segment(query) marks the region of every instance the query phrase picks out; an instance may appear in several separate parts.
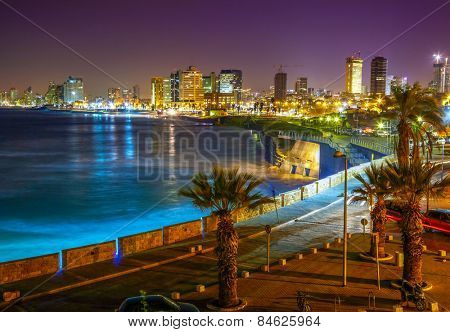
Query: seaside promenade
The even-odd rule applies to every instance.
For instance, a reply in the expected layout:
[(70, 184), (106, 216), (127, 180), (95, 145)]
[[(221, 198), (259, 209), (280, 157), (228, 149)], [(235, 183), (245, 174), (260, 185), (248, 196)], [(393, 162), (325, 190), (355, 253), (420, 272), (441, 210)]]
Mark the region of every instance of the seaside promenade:
[[(341, 262), (339, 247), (333, 246), (328, 250), (319, 250), (318, 256), (307, 256), (310, 247), (322, 248), (324, 243), (342, 235), (342, 221), (343, 205), (342, 198), (343, 184), (311, 197), (236, 225), (241, 238), (239, 250), (239, 271), (252, 271), (250, 279), (239, 279), (240, 295), (250, 300), (247, 310), (295, 310), (295, 290), (300, 289), (307, 292), (330, 294), (322, 306), (317, 305), (323, 300), (316, 300), (317, 310), (334, 310), (328, 301), (338, 295), (343, 299), (345, 294), (333, 292), (340, 280)], [(212, 250), (215, 244), (214, 233), (210, 233), (204, 238), (199, 237), (173, 245), (125, 257), (118, 261), (106, 261), (61, 272), (51, 278), (44, 276), (5, 285), (5, 290), (20, 290), (22, 295), (29, 293), (23, 302), (1, 304), (0, 310), (17, 311), (114, 311), (125, 298), (138, 295), (142, 289), (148, 294), (162, 294), (170, 296), (171, 292), (180, 292), (182, 300), (195, 302), (203, 310), (208, 301), (215, 296), (217, 279), (216, 259)], [(375, 271), (372, 263), (360, 262), (355, 258), (357, 250), (366, 250), (368, 236), (361, 242), (360, 236), (354, 236), (355, 245), (350, 246), (349, 290), (358, 291), (354, 295), (345, 293), (361, 299), (344, 301), (340, 310), (357, 310), (374, 286)], [(253, 273), (266, 263), (266, 238), (263, 227), (269, 223), (273, 230), (271, 236), (271, 263), (275, 265), (280, 258), (292, 258), (295, 253), (305, 253), (304, 260), (296, 262), (289, 260), (286, 268), (273, 267), (271, 274)], [(349, 206), (349, 233), (362, 233), (361, 219), (369, 217), (367, 207), (359, 204)], [(425, 236), (432, 239), (429, 250), (450, 250), (447, 236), (433, 233)], [(399, 292), (388, 289), (381, 295), (384, 308), (389, 309), (399, 300)], [(449, 283), (448, 267), (443, 264), (443, 269), (430, 268)], [(391, 251), (399, 250), (398, 231), (393, 223), (391, 231), (397, 233)], [(192, 253), (188, 249), (194, 245), (202, 245), (203, 251)], [(206, 293), (194, 293), (198, 284), (206, 285)], [(349, 191), (358, 183), (354, 179), (349, 182)], [(383, 273), (386, 280), (397, 279), (391, 275)], [(439, 298), (441, 288), (435, 288)], [(267, 295), (263, 296), (262, 289), (266, 289)], [(429, 262), (435, 262), (431, 255)], [(313, 284), (320, 288), (311, 288)], [(384, 288), (388, 281), (383, 281)]]

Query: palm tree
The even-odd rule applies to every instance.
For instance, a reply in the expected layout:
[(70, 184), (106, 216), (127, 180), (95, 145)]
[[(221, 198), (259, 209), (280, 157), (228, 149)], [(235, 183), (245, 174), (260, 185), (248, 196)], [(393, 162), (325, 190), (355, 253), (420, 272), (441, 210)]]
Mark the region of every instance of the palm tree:
[(418, 146), (423, 141), (425, 133), (425, 129), (431, 126), (436, 130), (445, 130), (443, 123), (443, 111), (438, 102), (426, 89), (422, 89), (417, 82), (412, 87), (407, 85), (405, 88), (397, 87), (392, 88), (392, 97), (386, 98), (385, 107), (389, 118), (398, 120), (397, 130), (399, 136), (396, 151), (399, 164), (403, 167), (409, 163), (410, 149), (409, 143), (411, 138), (413, 141), (413, 160), (419, 158), (419, 151)]
[(212, 210), (214, 214), (218, 217), (218, 225), (216, 234), (217, 242), (216, 252), (218, 259), (219, 299), (217, 304), (221, 307), (232, 307), (239, 304), (239, 300), (237, 294), (237, 264), (238, 234), (233, 225), (232, 213), (237, 210), (243, 208), (255, 208), (263, 204), (273, 202), (273, 200), (256, 190), (264, 181), (250, 174), (241, 172), (237, 168), (229, 170), (224, 169), (218, 166), (214, 166), (212, 172), (209, 176), (201, 172), (193, 177), (190, 187), (184, 188), (179, 191), (180, 195), (190, 198), (195, 206), (203, 210)]
[(447, 176), (443, 178), (439, 177), (435, 180), (435, 175), (441, 170), (440, 166), (429, 162), (424, 164), (420, 159), (419, 162), (413, 161), (408, 165), (404, 166), (397, 163), (388, 162), (383, 171), (389, 183), (391, 195), (402, 204), (403, 210), (401, 225), (404, 258), (403, 279), (408, 281), (411, 285), (422, 284), (422, 247), (423, 243), (422, 234), (423, 229), (420, 208), (421, 201), (426, 195), (428, 190), (430, 197), (436, 197), (443, 196), (445, 189), (450, 186), (450, 177)]
[[(372, 222), (372, 233), (379, 233), (378, 256), (381, 258), (385, 257), (385, 227), (387, 218), (386, 215), (386, 207), (385, 200), (389, 192), (388, 183), (383, 173), (383, 166), (378, 166), (373, 163), (370, 166), (364, 169), (365, 176), (358, 174), (354, 176), (361, 184), (361, 186), (353, 190), (354, 196), (353, 200), (360, 201), (366, 201), (369, 205), (374, 207), (370, 210), (370, 215)], [(370, 251), (371, 257), (376, 257), (377, 246), (374, 240), (372, 238)]]

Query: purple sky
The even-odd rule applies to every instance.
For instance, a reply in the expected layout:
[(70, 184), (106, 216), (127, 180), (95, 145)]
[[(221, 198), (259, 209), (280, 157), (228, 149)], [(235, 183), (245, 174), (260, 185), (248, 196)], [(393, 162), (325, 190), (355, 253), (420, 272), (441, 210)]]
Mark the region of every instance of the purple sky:
[[(26, 16), (120, 81), (127, 85), (139, 84), (144, 97), (149, 95), (150, 76), (167, 75), (174, 69), (195, 65), (204, 73), (227, 68), (243, 69), (244, 86), (258, 90), (267, 89), (279, 64), (291, 65), (286, 68), (290, 89), (296, 76), (307, 76), (311, 87), (323, 87), (341, 75), (344, 69), (345, 57), (359, 50), (364, 58), (448, 0), (381, 0), (377, 1), (295, 0), (258, 0), (213, 0), (166, 1), (144, 0), (82, 0), (72, 1), (50, 0), (5, 0)], [(78, 57), (5, 6), (1, 0), (0, 5), (0, 29), (2, 33), (0, 59), (0, 90), (14, 86), (22, 90), (31, 84), (34, 91), (45, 92), (49, 81), (63, 82), (68, 75), (84, 77), (87, 95), (105, 95), (108, 87), (119, 86), (112, 79)], [(450, 3), (376, 55), (388, 57), (388, 74), (407, 76), (410, 82), (418, 80), (425, 85), (432, 78), (432, 54), (438, 51), (450, 56)], [(368, 84), (370, 69), (370, 59), (364, 63), (364, 83)], [(334, 92), (343, 88), (343, 78), (330, 87)]]

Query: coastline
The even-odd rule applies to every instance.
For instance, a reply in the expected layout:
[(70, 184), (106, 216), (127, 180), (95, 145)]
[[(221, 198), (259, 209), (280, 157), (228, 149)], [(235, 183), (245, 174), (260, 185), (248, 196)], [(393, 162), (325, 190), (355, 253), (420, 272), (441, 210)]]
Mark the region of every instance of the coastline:
[[(67, 249), (56, 253), (10, 261), (0, 263), (0, 284), (4, 284), (56, 272), (67, 268), (67, 264), (78, 266), (88, 265), (107, 260), (116, 260), (125, 255), (120, 254), (126, 252), (127, 256), (155, 248), (170, 245), (200, 236), (204, 237), (207, 233), (215, 230), (217, 221), (215, 216), (209, 215), (197, 220), (184, 222), (156, 229), (149, 230), (119, 238), (111, 239), (107, 242), (98, 243)], [(281, 208), (316, 195), (338, 185), (343, 183), (343, 171), (293, 190), (282, 193), (275, 197), (276, 204), (267, 204), (255, 210), (245, 209), (238, 211), (232, 218), (237, 223), (277, 210), (277, 206)], [(352, 167), (348, 171), (348, 178), (352, 179), (356, 174), (360, 174), (370, 163)], [(390, 156), (373, 161), (376, 163), (380, 163)], [(124, 251), (125, 238), (127, 243)]]

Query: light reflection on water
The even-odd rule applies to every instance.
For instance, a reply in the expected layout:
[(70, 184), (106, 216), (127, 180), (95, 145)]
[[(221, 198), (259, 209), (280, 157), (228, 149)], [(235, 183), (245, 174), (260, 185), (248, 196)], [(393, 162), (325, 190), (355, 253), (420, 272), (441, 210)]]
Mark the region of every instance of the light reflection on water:
[[(175, 135), (184, 129), (194, 132), (225, 130), (229, 129), (195, 126), (191, 123), (181, 123), (141, 118), (130, 118), (30, 112), (14, 112), (0, 111), (0, 170), (2, 174), (2, 184), (0, 188), (0, 261), (4, 261), (55, 252), (65, 248), (98, 242), (158, 202), (156, 206), (119, 233), (118, 236), (140, 232), (179, 222), (196, 219), (205, 214), (177, 195), (177, 190), (188, 180), (178, 178), (185, 161), (178, 159), (181, 147), (175, 143)], [(137, 182), (137, 135), (138, 131), (165, 132), (167, 140), (162, 148), (167, 156), (164, 166), (156, 170), (170, 176), (156, 182)], [(217, 153), (219, 160), (228, 159), (236, 165), (249, 155), (247, 167), (255, 174), (263, 173), (268, 165), (264, 162), (259, 143), (253, 142), (247, 146), (244, 154), (232, 149), (222, 149)], [(279, 192), (299, 184), (284, 184), (273, 181), (275, 186), (279, 185)], [(193, 167), (187, 167), (184, 171), (193, 172)]]
[[(159, 228), (162, 226), (199, 218), (205, 214), (177, 195), (179, 188), (186, 183), (201, 163), (197, 161), (193, 164), (189, 162), (198, 157), (193, 153), (184, 151), (190, 147), (201, 151), (201, 162), (215, 158), (218, 162), (243, 167), (247, 171), (260, 176), (266, 174), (268, 166), (260, 142), (248, 131), (220, 127), (198, 126), (190, 122), (168, 121), (144, 118), (46, 113), (38, 112), (0, 111), (0, 171), (2, 175), (2, 183), (0, 187), (0, 261), (4, 261), (55, 252), (66, 248), (95, 243), (121, 236)], [(142, 133), (157, 133), (163, 142), (156, 142), (153, 147), (164, 152), (161, 164), (151, 169), (157, 176), (157, 181), (138, 181), (138, 152), (142, 154), (137, 137)], [(198, 147), (189, 138), (182, 142), (177, 135), (184, 132), (207, 136), (217, 133), (239, 134), (242, 139), (232, 144), (221, 145), (211, 140)], [(298, 187), (301, 180), (284, 180), (268, 177), (268, 184), (261, 189), (269, 193), (273, 185), (277, 193)], [(321, 146), (324, 171), (333, 172), (340, 168), (328, 147)], [(112, 237), (106, 238), (132, 220), (131, 224)]]

